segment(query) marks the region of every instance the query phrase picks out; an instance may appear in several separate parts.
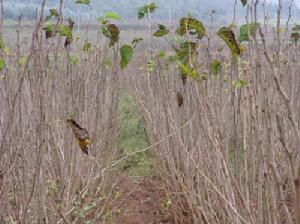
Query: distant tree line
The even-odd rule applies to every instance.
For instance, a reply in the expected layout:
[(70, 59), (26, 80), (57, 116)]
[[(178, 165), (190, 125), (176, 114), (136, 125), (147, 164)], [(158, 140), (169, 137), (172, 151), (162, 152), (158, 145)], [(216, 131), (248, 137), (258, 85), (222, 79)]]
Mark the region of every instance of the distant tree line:
[[(224, 1), (216, 0), (205, 1), (197, 0), (157, 0), (158, 9), (153, 17), (163, 20), (167, 19), (171, 16), (172, 19), (176, 19), (190, 13), (194, 16), (203, 20), (208, 20), (212, 11), (214, 10), (215, 21), (224, 22), (232, 18), (233, 6), (232, 0), (222, 0)], [(91, 2), (93, 19), (108, 11), (115, 11), (123, 18), (132, 20), (137, 18), (137, 11), (140, 6), (147, 2), (146, 0), (143, 1), (139, 0), (92, 0)], [(36, 11), (40, 6), (40, 0), (26, 0), (26, 4), (23, 0), (11, 0), (9, 1), (4, 1), (5, 17), (11, 19), (16, 19), (21, 13), (24, 19), (35, 19)], [(85, 5), (79, 5), (75, 4), (75, 0), (64, 0), (64, 9), (63, 11), (65, 16), (75, 18), (80, 18), (80, 20), (88, 20), (89, 12)], [(47, 2), (46, 9), (55, 8), (59, 7), (59, 0), (48, 0)], [(271, 4), (268, 6), (269, 10), (269, 15), (271, 18), (275, 18), (277, 9), (276, 5)], [(244, 17), (245, 13), (244, 9), (238, 3), (237, 12), (238, 15)], [(300, 15), (300, 10), (294, 7), (293, 12), (294, 16)], [(284, 14), (287, 15), (288, 11), (288, 2), (286, 2), (284, 6)]]

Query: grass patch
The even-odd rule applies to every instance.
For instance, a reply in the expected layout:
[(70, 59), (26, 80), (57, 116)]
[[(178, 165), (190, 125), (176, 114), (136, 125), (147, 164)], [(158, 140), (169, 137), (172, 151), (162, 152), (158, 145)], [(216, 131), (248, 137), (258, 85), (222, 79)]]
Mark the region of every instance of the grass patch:
[[(121, 157), (125, 156), (135, 151), (140, 150), (149, 146), (149, 140), (145, 126), (145, 122), (142, 115), (139, 111), (132, 95), (128, 91), (124, 91), (120, 100), (118, 115), (118, 135), (116, 143), (118, 149)], [(127, 172), (131, 175), (138, 176), (150, 176), (153, 168), (155, 164), (155, 159), (151, 152), (148, 151), (143, 153), (139, 153), (133, 156), (119, 165), (119, 169)]]

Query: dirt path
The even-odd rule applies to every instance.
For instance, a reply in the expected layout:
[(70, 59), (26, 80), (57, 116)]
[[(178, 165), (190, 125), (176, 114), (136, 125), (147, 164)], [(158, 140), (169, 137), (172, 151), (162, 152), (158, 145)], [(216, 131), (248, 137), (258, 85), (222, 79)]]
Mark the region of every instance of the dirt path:
[(118, 206), (120, 212), (115, 219), (114, 223), (117, 224), (171, 224), (173, 223), (168, 217), (168, 213), (166, 207), (167, 201), (163, 191), (156, 185), (154, 181), (151, 181), (144, 178), (136, 178), (125, 176), (121, 182), (119, 186), (119, 190), (122, 195), (117, 203), (117, 208)]

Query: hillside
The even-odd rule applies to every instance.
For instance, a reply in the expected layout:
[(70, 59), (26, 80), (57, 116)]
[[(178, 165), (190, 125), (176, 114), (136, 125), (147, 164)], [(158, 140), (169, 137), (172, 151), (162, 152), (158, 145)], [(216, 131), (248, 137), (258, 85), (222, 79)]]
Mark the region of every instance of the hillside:
[[(232, 19), (233, 5), (233, 0), (212, 0), (208, 1), (200, 0), (187, 0), (183, 1), (179, 0), (157, 0), (158, 9), (154, 16), (156, 19), (168, 19), (171, 13), (171, 18), (177, 18), (190, 13), (199, 18), (205, 20), (209, 20), (209, 13), (213, 10), (215, 10), (216, 19), (222, 22)], [(114, 11), (120, 14), (123, 18), (132, 20), (137, 18), (137, 9), (148, 1), (144, 0), (125, 0), (121, 1), (117, 0), (93, 0), (91, 5), (93, 18), (95, 18), (107, 11)], [(24, 18), (32, 19), (34, 18), (36, 9), (39, 8), (40, 0), (29, 0), (25, 2), (22, 0), (13, 0), (4, 3), (5, 13), (6, 18), (14, 19), (21, 14), (22, 14)], [(79, 15), (82, 20), (87, 19), (89, 15), (89, 9), (85, 6), (74, 4), (75, 0), (64, 0), (64, 12), (65, 16), (77, 17)], [(45, 8), (59, 8), (59, 1), (55, 0), (48, 0)], [(270, 18), (274, 18), (276, 11), (276, 6), (273, 4), (268, 5)], [(237, 9), (237, 15), (243, 18), (245, 11), (242, 7), (240, 2), (238, 0)], [(294, 8), (294, 15), (299, 15), (299, 9)], [(287, 13), (287, 2), (284, 7), (285, 14)]]

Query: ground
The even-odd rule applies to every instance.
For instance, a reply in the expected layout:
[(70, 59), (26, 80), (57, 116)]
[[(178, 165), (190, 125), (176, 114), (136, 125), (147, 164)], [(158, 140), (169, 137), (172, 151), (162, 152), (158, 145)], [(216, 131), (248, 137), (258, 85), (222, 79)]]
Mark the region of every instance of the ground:
[[(169, 224), (174, 223), (169, 220), (169, 210), (170, 202), (166, 197), (158, 178), (154, 178), (156, 163), (155, 157), (150, 150), (145, 152), (137, 154), (129, 158), (117, 167), (121, 174), (121, 180), (116, 190), (113, 204), (111, 217), (108, 223), (119, 224)], [(142, 115), (138, 109), (134, 99), (133, 94), (127, 91), (123, 91), (118, 113), (118, 137), (116, 143), (121, 158), (136, 151), (140, 150), (149, 146), (149, 140), (145, 126), (145, 122)]]
[(113, 223), (118, 224), (172, 224), (168, 211), (168, 201), (165, 196), (164, 191), (157, 186), (157, 181), (148, 179), (150, 178), (136, 177), (124, 176), (121, 181), (119, 187), (120, 196), (115, 206), (116, 206), (119, 212), (114, 219)]

